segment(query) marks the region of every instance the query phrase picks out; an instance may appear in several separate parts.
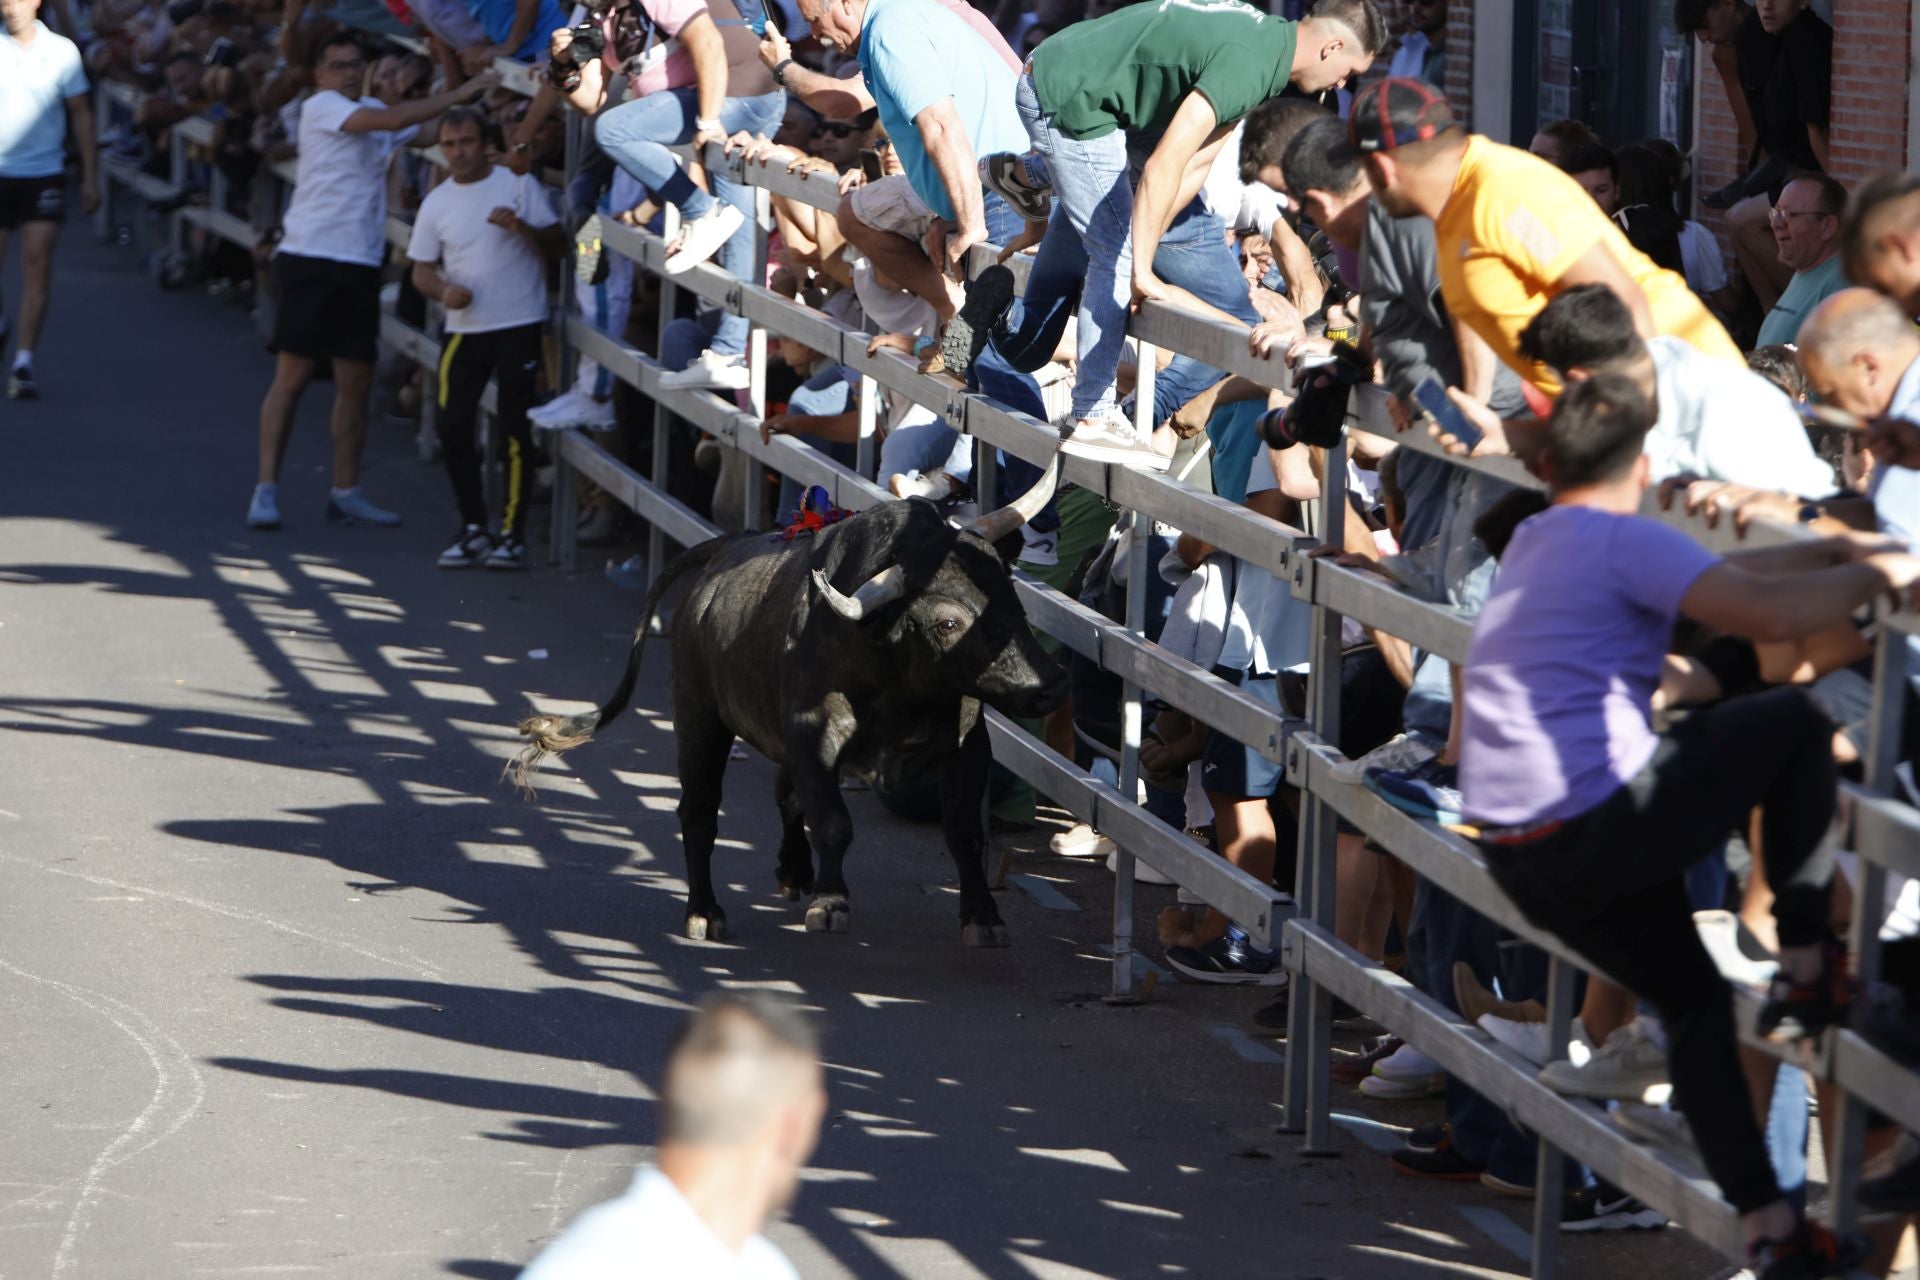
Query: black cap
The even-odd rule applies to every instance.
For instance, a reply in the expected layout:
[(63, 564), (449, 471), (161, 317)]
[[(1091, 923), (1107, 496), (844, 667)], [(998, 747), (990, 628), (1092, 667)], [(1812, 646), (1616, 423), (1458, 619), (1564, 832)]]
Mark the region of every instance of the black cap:
[(1408, 78), (1387, 78), (1363, 89), (1354, 95), (1348, 115), (1348, 137), (1350, 149), (1359, 154), (1390, 151), (1401, 145), (1428, 140), (1455, 126), (1455, 121), (1445, 97), (1426, 83)]

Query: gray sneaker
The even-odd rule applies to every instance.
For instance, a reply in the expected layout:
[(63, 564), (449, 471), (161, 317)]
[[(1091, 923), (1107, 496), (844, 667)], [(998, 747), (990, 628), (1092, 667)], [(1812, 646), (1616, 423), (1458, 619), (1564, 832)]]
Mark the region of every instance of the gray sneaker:
[(742, 225), (744, 218), (739, 209), (722, 201), (717, 201), (705, 215), (685, 221), (676, 249), (668, 254), (663, 267), (666, 274), (677, 275), (689, 270), (712, 257)]
[(1065, 420), (1058, 425), (1061, 431), (1061, 451), (1069, 455), (1107, 463), (1115, 463), (1133, 468), (1164, 472), (1169, 469), (1171, 460), (1154, 449), (1150, 441), (1136, 434), (1133, 424), (1117, 412), (1111, 410), (1093, 419)]
[(1544, 1068), (1539, 1079), (1550, 1088), (1561, 1095), (1663, 1104), (1672, 1094), (1666, 1051), (1647, 1035), (1638, 1019), (1613, 1031), (1585, 1064), (1577, 1067), (1569, 1060), (1555, 1061)]
[(1011, 153), (995, 153), (984, 158), (979, 165), (982, 182), (991, 190), (1002, 197), (1021, 217), (1030, 222), (1046, 221), (1051, 209), (1051, 190), (1028, 185), (1026, 168), (1022, 156)]
[(366, 498), (360, 485), (348, 490), (331, 491), (325, 517), (330, 523), (343, 524), (363, 523), (391, 527), (401, 524), (401, 516), (378, 507)]
[(250, 502), (246, 522), (249, 527), (265, 530), (279, 529), (283, 523), (277, 503), (277, 484), (257, 484)]

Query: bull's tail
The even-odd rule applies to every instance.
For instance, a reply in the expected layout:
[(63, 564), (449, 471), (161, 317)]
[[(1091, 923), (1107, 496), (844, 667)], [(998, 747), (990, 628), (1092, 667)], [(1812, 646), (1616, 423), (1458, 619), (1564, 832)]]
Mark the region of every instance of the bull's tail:
[(590, 740), (597, 731), (625, 711), (631, 702), (653, 618), (662, 599), (679, 579), (696, 570), (703, 569), (728, 539), (716, 539), (688, 550), (667, 567), (649, 591), (620, 684), (608, 700), (595, 711), (567, 717), (543, 714), (529, 715), (517, 726), (521, 735), (531, 741), (505, 768), (517, 786), (528, 795), (533, 794), (532, 778), (547, 757), (564, 753)]

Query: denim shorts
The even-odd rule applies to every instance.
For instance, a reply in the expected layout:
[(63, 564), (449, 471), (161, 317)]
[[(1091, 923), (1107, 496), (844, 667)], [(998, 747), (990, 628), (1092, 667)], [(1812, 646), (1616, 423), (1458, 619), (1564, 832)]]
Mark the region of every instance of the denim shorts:
[[(1202, 758), (1202, 782), (1206, 790), (1217, 795), (1237, 798), (1266, 799), (1275, 792), (1284, 774), (1283, 766), (1216, 730), (1211, 736)], [(1277, 675), (1256, 675), (1249, 672), (1216, 667), (1212, 673), (1276, 710), (1280, 708)]]

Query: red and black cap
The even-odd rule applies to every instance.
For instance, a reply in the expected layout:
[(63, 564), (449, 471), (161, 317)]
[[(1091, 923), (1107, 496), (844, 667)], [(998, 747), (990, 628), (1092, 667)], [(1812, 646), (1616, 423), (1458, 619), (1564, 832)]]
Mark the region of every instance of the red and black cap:
[(1353, 96), (1348, 119), (1349, 146), (1358, 154), (1390, 151), (1402, 145), (1428, 140), (1453, 127), (1456, 123), (1445, 97), (1426, 83), (1408, 78), (1389, 78), (1368, 86)]

